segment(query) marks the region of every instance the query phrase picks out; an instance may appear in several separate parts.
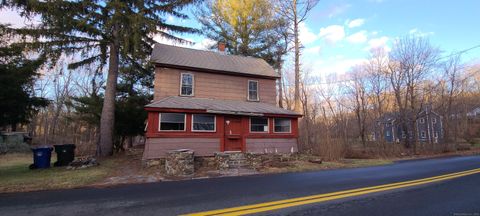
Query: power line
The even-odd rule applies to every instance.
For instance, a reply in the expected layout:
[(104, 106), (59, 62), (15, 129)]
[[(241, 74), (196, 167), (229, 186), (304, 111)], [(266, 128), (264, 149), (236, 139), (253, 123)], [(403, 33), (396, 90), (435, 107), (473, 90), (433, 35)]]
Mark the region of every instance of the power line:
[[(457, 55), (462, 54), (475, 49), (480, 48), (480, 44), (479, 44), (472, 47), (456, 52), (446, 56), (441, 57), (435, 60), (439, 60), (451, 57)], [(314, 83), (317, 85), (326, 85), (339, 83), (350, 82), (356, 80), (354, 79), (346, 79), (342, 80), (337, 80), (329, 82)], [(288, 85), (286, 86), (292, 86), (292, 84)]]

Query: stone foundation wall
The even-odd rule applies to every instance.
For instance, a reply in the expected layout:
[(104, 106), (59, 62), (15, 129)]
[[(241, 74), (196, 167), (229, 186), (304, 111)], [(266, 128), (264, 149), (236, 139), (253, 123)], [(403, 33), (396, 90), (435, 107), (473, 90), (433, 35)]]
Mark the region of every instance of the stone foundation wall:
[(176, 176), (189, 176), (194, 174), (194, 152), (191, 150), (185, 149), (181, 149), (183, 150), (176, 150), (170, 151), (166, 153), (165, 166), (165, 170), (167, 174), (167, 175)]
[(244, 167), (249, 164), (247, 163), (243, 152), (237, 151), (239, 152), (216, 152), (215, 155), (215, 160), (217, 167), (218, 170), (222, 170), (240, 168)]
[(258, 153), (245, 153), (245, 157), (248, 164), (251, 168), (256, 169), (261, 168), (261, 167), (266, 165), (285, 162), (294, 160), (297, 158), (297, 154), (293, 153), (293, 154), (288, 153), (282, 154), (259, 153)]

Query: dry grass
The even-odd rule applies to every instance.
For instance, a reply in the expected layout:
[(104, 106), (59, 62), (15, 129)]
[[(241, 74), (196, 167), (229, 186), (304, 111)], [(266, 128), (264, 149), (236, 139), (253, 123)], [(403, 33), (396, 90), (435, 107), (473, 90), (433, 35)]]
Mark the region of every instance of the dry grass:
[(331, 161), (325, 161), (320, 164), (307, 161), (303, 160), (298, 160), (286, 162), (283, 166), (279, 167), (266, 167), (260, 171), (267, 173), (272, 173), (295, 172), (299, 172), (310, 171), (323, 170), (345, 168), (351, 168), (362, 167), (375, 166), (391, 164), (394, 162), (392, 160), (380, 159), (347, 159), (349, 160)]
[[(53, 167), (49, 169), (30, 170), (28, 167), (32, 162), (32, 154), (8, 154), (0, 156), (0, 193), (7, 192), (16, 192), (42, 190), (53, 189), (74, 188), (89, 185), (105, 178), (115, 169), (115, 158), (100, 161), (100, 166), (79, 170), (68, 170), (64, 167)], [(52, 159), (56, 158), (53, 154)]]

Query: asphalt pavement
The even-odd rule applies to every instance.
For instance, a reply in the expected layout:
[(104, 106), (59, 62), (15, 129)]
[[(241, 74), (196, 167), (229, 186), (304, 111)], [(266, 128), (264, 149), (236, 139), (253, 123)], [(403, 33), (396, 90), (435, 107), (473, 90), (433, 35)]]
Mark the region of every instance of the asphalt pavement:
[[(346, 190), (425, 178), (480, 168), (480, 156), (467, 156), (402, 162), (384, 166), (311, 172), (275, 174), (216, 178), (117, 186), (106, 188), (86, 188), (20, 193), (0, 194), (0, 215), (167, 215), (175, 215), (254, 204)], [(299, 206), (260, 213), (260, 215), (441, 215), (480, 216), (480, 174), (471, 175), (434, 183), (336, 200)]]

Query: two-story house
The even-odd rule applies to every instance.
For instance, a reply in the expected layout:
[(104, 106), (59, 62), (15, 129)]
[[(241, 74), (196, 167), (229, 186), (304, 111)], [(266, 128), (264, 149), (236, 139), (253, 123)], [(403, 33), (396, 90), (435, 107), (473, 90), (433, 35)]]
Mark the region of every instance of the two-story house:
[[(443, 139), (443, 129), (442, 118), (439, 114), (435, 112), (428, 106), (419, 113), (415, 122), (416, 126), (415, 136), (419, 142), (430, 143), (440, 143)], [(373, 136), (375, 140), (380, 139), (381, 133), (380, 129), (383, 129), (383, 134), (385, 142), (401, 142), (407, 139), (413, 139), (413, 130), (408, 123), (407, 125), (409, 129), (405, 132), (399, 119), (399, 113), (389, 113), (384, 115), (381, 119), (377, 120), (377, 124), (375, 128), (374, 136)]]
[(242, 56), (228, 55), (223, 52), (204, 51), (161, 44), (156, 44), (150, 60), (155, 64), (154, 101), (146, 107), (148, 118), (144, 159), (159, 158), (164, 156), (167, 151), (177, 149), (193, 149), (196, 156), (212, 156), (214, 152), (227, 151), (235, 151), (265, 153), (288, 153), (297, 151), (298, 123), (299, 114), (276, 106), (276, 80), (281, 77), (262, 59)]

